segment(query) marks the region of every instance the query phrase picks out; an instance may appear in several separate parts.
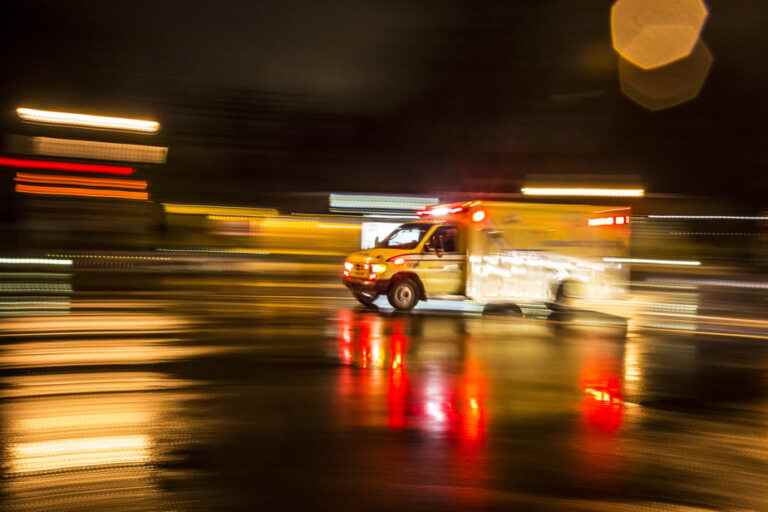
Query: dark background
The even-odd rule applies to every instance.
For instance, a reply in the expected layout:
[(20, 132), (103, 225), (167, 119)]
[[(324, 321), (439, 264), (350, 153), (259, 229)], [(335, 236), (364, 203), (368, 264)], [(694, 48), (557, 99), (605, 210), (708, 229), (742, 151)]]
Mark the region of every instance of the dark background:
[[(163, 126), (161, 135), (125, 137), (119, 139), (170, 145), (169, 164), (146, 171), (160, 200), (257, 203), (260, 195), (291, 191), (365, 191), (431, 193), (443, 190), (517, 192), (525, 175), (546, 173), (625, 174), (642, 176), (650, 192), (704, 194), (761, 204), (768, 187), (764, 130), (768, 79), (765, 61), (768, 14), (759, 1), (735, 0), (712, 2), (703, 37), (716, 60), (698, 100), (663, 112), (650, 113), (624, 97), (619, 88), (616, 56), (610, 47), (609, 1), (579, 0), (474, 2), (280, 1), (156, 2), (20, 1), (4, 3), (0, 13), (3, 44), (2, 95), (5, 133), (39, 133), (39, 128), (19, 125), (12, 110), (19, 105), (156, 118)], [(115, 140), (113, 135), (91, 134), (92, 138)]]

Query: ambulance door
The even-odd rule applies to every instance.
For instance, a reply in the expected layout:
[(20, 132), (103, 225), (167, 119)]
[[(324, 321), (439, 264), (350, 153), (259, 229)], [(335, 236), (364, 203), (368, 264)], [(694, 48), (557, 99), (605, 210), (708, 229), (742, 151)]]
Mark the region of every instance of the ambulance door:
[(427, 296), (432, 297), (447, 295), (463, 295), (465, 290), (466, 253), (464, 237), (461, 236), (459, 226), (448, 224), (437, 228), (425, 245), (419, 264), (420, 272)]

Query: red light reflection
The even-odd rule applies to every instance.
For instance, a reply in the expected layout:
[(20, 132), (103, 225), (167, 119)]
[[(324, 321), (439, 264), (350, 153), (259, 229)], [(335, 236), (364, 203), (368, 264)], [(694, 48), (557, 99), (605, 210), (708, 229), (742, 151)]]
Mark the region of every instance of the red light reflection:
[[(408, 351), (412, 341), (407, 334), (409, 319), (400, 318), (388, 319), (372, 313), (355, 314), (351, 311), (341, 311), (337, 318), (339, 360), (343, 364), (363, 371), (347, 375), (347, 379), (355, 379), (354, 392), (356, 396), (366, 398), (365, 413), (385, 411), (387, 417), (367, 418), (364, 423), (374, 422), (384, 424), (392, 430), (413, 429), (424, 430), (457, 441), (463, 445), (474, 445), (485, 440), (487, 419), (487, 382), (478, 361), (469, 356), (459, 374), (447, 373), (438, 369), (410, 375), (408, 369)], [(345, 381), (345, 387), (339, 390), (348, 394), (351, 382)]]
[(581, 388), (584, 393), (581, 406), (582, 418), (588, 427), (607, 433), (614, 433), (622, 426), (624, 412), (624, 407), (621, 381), (616, 364), (609, 360), (597, 360), (588, 362), (582, 370)]

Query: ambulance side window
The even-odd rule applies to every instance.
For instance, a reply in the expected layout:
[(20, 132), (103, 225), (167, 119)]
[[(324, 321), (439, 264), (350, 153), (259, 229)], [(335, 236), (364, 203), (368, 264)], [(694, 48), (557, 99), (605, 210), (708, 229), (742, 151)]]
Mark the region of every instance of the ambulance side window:
[(441, 248), (442, 252), (457, 252), (458, 248), (458, 229), (454, 226), (442, 226), (436, 230), (426, 245), (424, 250), (433, 251), (437, 248)]

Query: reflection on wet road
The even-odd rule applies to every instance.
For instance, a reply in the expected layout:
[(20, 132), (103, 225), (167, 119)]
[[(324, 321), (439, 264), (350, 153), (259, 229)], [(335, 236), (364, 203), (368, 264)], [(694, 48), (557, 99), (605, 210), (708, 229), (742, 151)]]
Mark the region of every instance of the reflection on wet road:
[(372, 509), (595, 510), (733, 508), (762, 510), (768, 508), (766, 429), (768, 425), (768, 345), (759, 340), (628, 329), (621, 323), (451, 314), (398, 315), (360, 310), (337, 288), (305, 284), (204, 282), (188, 289), (172, 279), (153, 290), (73, 294), (66, 310), (26, 311), (0, 317), (0, 422), (2, 433), (1, 508), (12, 510), (173, 510)]

